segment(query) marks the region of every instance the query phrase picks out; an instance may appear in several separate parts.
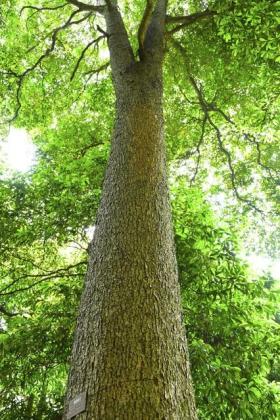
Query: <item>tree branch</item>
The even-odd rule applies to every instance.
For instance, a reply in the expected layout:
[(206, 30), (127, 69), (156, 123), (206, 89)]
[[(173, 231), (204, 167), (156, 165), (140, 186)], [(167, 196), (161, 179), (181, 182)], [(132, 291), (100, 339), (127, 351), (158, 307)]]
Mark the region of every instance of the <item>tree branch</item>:
[(100, 72), (105, 70), (110, 66), (110, 62), (109, 61), (103, 64), (99, 67), (96, 69), (91, 70), (83, 74), (85, 75), (89, 75), (88, 80), (87, 78), (87, 82), (91, 79), (94, 74), (96, 74), (98, 79), (98, 76)]
[(231, 155), (227, 148), (223, 144), (221, 132), (210, 116), (209, 111), (213, 109), (212, 104), (209, 105), (206, 101), (201, 90), (198, 86), (193, 76), (189, 75), (190, 81), (196, 92), (202, 109), (205, 115), (206, 119), (213, 128), (214, 128), (218, 142), (219, 148), (225, 156), (227, 160), (231, 180), (232, 188), (237, 199), (245, 203), (251, 207), (251, 208), (260, 213), (264, 212), (256, 206), (252, 201), (247, 199), (240, 195), (238, 188), (236, 184), (236, 174), (234, 169)]
[[(37, 281), (30, 285), (25, 287), (2, 293), (1, 291), (0, 294), (1, 296), (6, 295), (11, 295), (25, 291), (29, 290), (39, 284), (45, 281), (55, 279), (61, 278), (65, 277), (65, 274), (55, 274), (57, 275), (52, 275), (46, 276)], [(81, 273), (73, 273), (75, 274), (70, 274), (67, 276), (71, 277), (75, 277), (77, 276), (80, 277), (85, 275)]]
[(121, 74), (123, 74), (123, 70), (132, 64), (135, 60), (132, 48), (121, 13), (116, 3), (110, 2), (107, 5), (105, 13), (106, 27), (107, 36), (109, 49), (110, 53), (110, 61), (113, 75), (113, 79), (117, 79), (121, 77)]
[(93, 12), (94, 11), (103, 14), (105, 10), (105, 6), (97, 6), (83, 3), (83, 2), (76, 0), (67, 0), (69, 4), (71, 4), (75, 6), (81, 11), (89, 11)]
[(190, 187), (195, 181), (196, 177), (198, 173), (200, 161), (201, 157), (200, 148), (202, 144), (204, 139), (205, 131), (207, 120), (207, 115), (206, 117), (205, 113), (202, 122), (202, 126), (201, 135), (197, 145), (196, 146), (197, 158), (195, 171), (190, 181)]
[(192, 14), (184, 16), (173, 16), (167, 15), (166, 18), (166, 24), (181, 23), (190, 24), (196, 21), (210, 16), (217, 15), (217, 13), (218, 12), (207, 9), (206, 10)]
[[(86, 265), (88, 261), (80, 261), (79, 263), (70, 265), (67, 267), (62, 268), (52, 271), (45, 271), (44, 273), (30, 274), (25, 274), (15, 279), (9, 284), (5, 286), (1, 291), (0, 289), (0, 295), (9, 295), (17, 293), (18, 291), (22, 291), (27, 290), (44, 281), (56, 278), (62, 278), (66, 276), (79, 276), (84, 274), (76, 273), (72, 273), (71, 270), (82, 265)], [(26, 279), (31, 279), (29, 278), (41, 279), (27, 287), (10, 291), (6, 291), (21, 280)]]
[[(270, 168), (262, 162), (261, 157), (261, 143), (257, 140), (253, 136), (248, 133), (244, 133), (243, 135), (245, 139), (256, 146), (257, 152), (257, 162), (259, 165), (260, 166), (267, 171), (271, 179), (278, 185), (280, 184), (280, 182), (279, 177), (277, 180), (272, 173), (272, 169)], [(276, 173), (277, 175), (277, 171), (275, 171)]]
[(95, 44), (98, 44), (100, 40), (104, 39), (105, 37), (105, 35), (102, 35), (97, 38), (89, 43), (83, 50), (75, 66), (70, 78), (71, 82), (73, 80), (81, 62), (83, 59), (85, 55), (85, 54), (90, 47)]
[(20, 11), (20, 16), (25, 9), (30, 9), (34, 10), (38, 12), (43, 11), (51, 11), (60, 9), (65, 7), (69, 4), (67, 3), (54, 7), (39, 7), (31, 5), (29, 6), (24, 6)]
[(144, 43), (146, 34), (150, 23), (154, 8), (155, 4), (155, 0), (146, 0), (146, 4), (144, 12), (139, 26), (138, 33), (139, 57), (143, 56), (144, 50)]
[(166, 20), (166, 25), (180, 23), (182, 24), (176, 26), (169, 31), (166, 32), (169, 36), (179, 31), (185, 27), (206, 18), (217, 15), (217, 13), (218, 12), (207, 9), (206, 10), (202, 12), (198, 12), (187, 16), (168, 16), (167, 14)]
[(16, 312), (11, 312), (6, 309), (3, 305), (0, 305), (0, 313), (2, 313), (7, 316), (12, 317), (20, 315), (20, 313)]
[(157, 56), (159, 62), (161, 62), (163, 58), (164, 52), (164, 42), (165, 22), (167, 5), (168, 1), (166, 0), (156, 0), (155, 5), (150, 22), (146, 31), (144, 42), (144, 47), (145, 51), (148, 51), (151, 56), (155, 57)]
[[(242, 133), (243, 138), (247, 140), (250, 143), (255, 145), (257, 150), (257, 161), (258, 165), (268, 172), (268, 173), (270, 177), (274, 182), (278, 184), (279, 183), (279, 179), (275, 179), (274, 175), (271, 173), (275, 171), (274, 170), (263, 163), (261, 157), (261, 142), (258, 141), (252, 134), (246, 133)], [(222, 110), (214, 103), (212, 102), (212, 103), (208, 104), (209, 110), (212, 111), (218, 112), (225, 120), (227, 122), (233, 126), (237, 131), (240, 135), (240, 133), (237, 126), (233, 120)], [(277, 174), (277, 171), (274, 172)]]
[(91, 148), (97, 147), (105, 144), (101, 141), (96, 141), (96, 139), (94, 139), (94, 141), (86, 146), (83, 147), (79, 152), (78, 159), (84, 157), (88, 150), (93, 149)]
[(227, 148), (224, 145), (222, 140), (222, 136), (220, 131), (216, 124), (214, 124), (214, 123), (208, 114), (207, 118), (210, 124), (214, 129), (216, 131), (218, 143), (220, 149), (226, 157), (230, 173), (231, 182), (234, 193), (237, 199), (245, 203), (259, 213), (263, 214), (263, 211), (256, 206), (252, 201), (247, 199), (240, 195), (236, 183), (236, 174), (234, 169), (231, 155)]

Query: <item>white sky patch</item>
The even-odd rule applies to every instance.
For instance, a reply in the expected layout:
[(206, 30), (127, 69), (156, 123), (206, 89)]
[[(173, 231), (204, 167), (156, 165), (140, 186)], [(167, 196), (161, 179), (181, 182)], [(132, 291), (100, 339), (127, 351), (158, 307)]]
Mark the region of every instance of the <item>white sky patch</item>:
[(279, 280), (280, 280), (280, 261), (279, 259), (275, 260), (265, 256), (253, 254), (249, 255), (244, 257), (244, 258), (249, 264), (251, 269), (255, 274), (259, 275), (266, 272), (270, 272), (273, 278)]
[(100, 48), (99, 53), (99, 58), (102, 60), (108, 60), (110, 58), (110, 54), (108, 48), (104, 47), (106, 48), (102, 47), (104, 48)]
[(73, 241), (68, 244), (65, 246), (60, 248), (58, 252), (64, 258), (69, 260), (69, 262), (73, 262), (73, 257), (74, 259), (75, 255), (79, 257), (81, 251), (86, 251), (90, 242), (92, 241), (96, 227), (97, 226), (93, 225), (85, 229), (85, 233), (86, 235), (84, 239), (79, 239), (81, 240), (77, 242)]
[(7, 138), (3, 141), (1, 149), (1, 159), (7, 169), (22, 172), (26, 172), (34, 165), (35, 161), (36, 148), (26, 130), (23, 129), (11, 128), (10, 132)]
[(1, 317), (0, 320), (0, 332), (4, 332), (7, 331), (7, 323), (4, 318)]
[(89, 226), (86, 230), (86, 234), (89, 241), (91, 241), (93, 238), (96, 227), (95, 225), (91, 225), (93, 226)]

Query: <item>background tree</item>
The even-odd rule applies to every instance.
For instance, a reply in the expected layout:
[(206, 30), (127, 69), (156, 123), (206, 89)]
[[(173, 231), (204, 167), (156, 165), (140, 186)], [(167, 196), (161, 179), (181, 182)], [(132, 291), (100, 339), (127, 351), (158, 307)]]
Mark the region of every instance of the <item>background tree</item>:
[[(201, 167), (200, 183), (206, 179), (205, 172), (214, 161), (215, 177), (223, 177), (240, 202), (259, 213), (273, 210), (273, 202), (277, 202), (276, 178), (277, 174), (276, 155), (277, 151), (273, 137), (277, 127), (274, 112), (278, 98), (269, 88), (277, 70), (277, 37), (274, 30), (277, 26), (277, 2), (255, 2), (249, 5), (242, 2), (209, 2), (209, 9), (201, 10), (199, 2), (189, 2), (188, 15), (179, 15), (187, 11), (170, 2), (165, 30), (162, 25), (164, 18), (160, 1), (154, 14), (152, 2), (148, 2), (142, 20), (143, 4), (139, 2), (129, 7), (125, 2), (120, 4), (123, 16), (129, 16), (126, 25), (131, 36), (131, 48), (122, 26), (120, 32), (121, 38), (114, 47), (114, 34), (109, 39), (113, 77), (120, 111), (131, 111), (137, 105), (129, 123), (119, 114), (119, 132), (120, 138), (133, 127), (135, 137), (127, 133), (127, 138), (142, 139), (134, 145), (140, 147), (139, 154), (133, 154), (134, 158), (118, 179), (126, 196), (131, 185), (132, 220), (146, 216), (145, 209), (134, 205), (144, 197), (143, 203), (156, 203), (154, 209), (160, 204), (164, 216), (167, 206), (161, 200), (166, 194), (166, 188), (158, 190), (160, 201), (155, 202), (157, 188), (162, 188), (164, 177), (159, 150), (151, 149), (151, 127), (154, 127), (153, 141), (158, 138), (158, 149), (163, 145), (159, 129), (162, 45), (157, 43), (164, 34), (168, 51), (166, 63), (166, 91), (173, 89), (172, 95), (166, 95), (167, 117), (170, 101), (174, 100), (180, 105), (184, 99), (186, 106), (167, 118), (172, 136), (168, 135), (168, 153), (170, 158), (181, 160), (182, 153), (196, 156), (190, 182), (195, 182)], [(3, 104), (5, 116), (11, 110), (10, 122), (16, 117), (18, 123), (30, 129), (36, 128), (37, 141), (53, 158), (47, 167), (54, 170), (58, 186), (69, 193), (73, 185), (73, 169), (81, 164), (76, 162), (69, 147), (58, 140), (67, 137), (75, 143), (79, 134), (86, 143), (79, 156), (93, 166), (86, 153), (94, 147), (94, 157), (106, 157), (106, 146), (102, 140), (103, 133), (110, 129), (111, 117), (105, 118), (104, 104), (112, 104), (111, 86), (107, 77), (92, 84), (92, 78), (108, 66), (93, 54), (88, 63), (84, 59), (90, 47), (96, 46), (112, 33), (112, 25), (122, 25), (119, 13), (114, 5), (104, 6), (84, 5), (74, 1), (76, 8), (58, 2), (53, 6), (44, 5), (24, 9), (26, 20), (18, 21), (19, 2), (10, 2), (1, 12), (9, 30), (4, 36), (5, 44), (2, 53), (5, 58), (2, 92), (12, 91)], [(146, 182), (139, 197), (135, 195), (134, 177), (137, 182), (152, 170), (155, 183)], [(150, 238), (145, 218), (140, 226), (143, 250), (146, 238), (150, 248)], [(30, 25), (28, 33), (22, 28), (20, 40), (15, 43), (14, 24)], [(106, 11), (108, 30), (101, 29), (96, 13)], [(77, 60), (70, 77), (73, 86), (67, 88), (69, 76), (65, 70), (76, 55)], [(42, 207), (47, 215), (59, 199), (52, 198), (50, 202), (43, 200)], [(68, 166), (63, 162), (57, 171), (55, 152), (63, 153)], [(114, 217), (116, 241), (121, 239), (120, 225)], [(270, 198), (270, 208), (264, 209), (263, 192)], [(135, 172), (137, 159), (145, 154), (149, 155), (143, 162)], [(159, 219), (155, 216), (151, 231), (158, 232)], [(98, 115), (102, 116), (104, 127), (93, 124)], [(150, 20), (152, 29), (159, 31), (159, 37), (146, 30)], [(246, 51), (239, 47), (240, 33), (247, 46)], [(143, 121), (144, 115), (151, 122), (148, 134)], [(116, 57), (117, 49), (121, 44), (127, 52)], [(74, 200), (69, 197), (70, 214), (74, 215)], [(259, 81), (248, 85), (248, 73)], [(175, 64), (177, 73), (175, 90), (172, 74)], [(120, 332), (125, 330), (122, 312), (120, 316)], [(162, 297), (160, 311), (170, 308), (170, 302), (165, 306)], [(86, 67), (82, 77), (76, 77), (82, 65)], [(173, 126), (180, 129), (175, 143)], [(137, 36), (135, 36), (135, 22), (141, 22)], [(262, 191), (259, 197), (252, 198), (253, 190)], [(59, 221), (67, 224), (69, 214), (65, 211), (64, 218)], [(53, 233), (46, 228), (46, 239), (50, 239)], [(242, 62), (242, 71), (236, 73), (237, 64)], [(260, 105), (256, 112), (254, 107), (256, 96)], [(122, 96), (129, 85), (130, 97)], [(71, 41), (64, 30), (72, 30)], [(112, 153), (118, 155), (120, 141)], [(184, 126), (187, 122), (190, 134), (186, 135)], [(97, 36), (92, 40), (88, 39), (95, 31)], [(35, 35), (36, 43), (31, 45), (30, 40)], [(81, 47), (81, 39), (90, 43)], [(129, 156), (129, 151), (125, 147), (122, 153)], [(22, 60), (28, 47), (27, 60)], [(164, 357), (166, 352), (162, 351), (157, 357)], [(91, 186), (90, 198), (96, 189)], [(110, 194), (118, 194), (116, 187)], [(207, 159), (202, 159), (202, 148)], [(12, 46), (14, 55), (8, 54)], [(98, 67), (91, 68), (95, 60)], [(142, 273), (146, 270), (140, 262)], [(148, 141), (144, 149), (144, 137)], [(114, 300), (110, 294), (110, 306)], [(93, 201), (96, 206), (98, 194)], [(186, 404), (188, 399), (184, 397), (182, 401)], [(144, 276), (139, 276), (142, 285)], [(160, 164), (157, 172), (155, 163)], [(117, 201), (115, 196), (114, 201), (115, 210)], [(124, 201), (121, 194), (120, 205)], [(168, 410), (166, 406), (158, 409)], [(161, 24), (157, 26), (159, 16)], [(154, 278), (161, 277), (160, 272)], [(235, 31), (238, 26), (238, 37)], [(168, 229), (161, 232), (165, 235)]]

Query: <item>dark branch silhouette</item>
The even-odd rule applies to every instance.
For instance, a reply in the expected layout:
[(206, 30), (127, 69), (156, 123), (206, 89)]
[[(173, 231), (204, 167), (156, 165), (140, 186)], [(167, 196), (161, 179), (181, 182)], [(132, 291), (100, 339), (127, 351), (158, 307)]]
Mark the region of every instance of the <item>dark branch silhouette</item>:
[(205, 115), (206, 119), (212, 127), (215, 130), (219, 148), (225, 156), (227, 161), (230, 174), (231, 182), (234, 193), (237, 199), (245, 203), (250, 207), (260, 213), (264, 212), (256, 206), (252, 201), (245, 198), (240, 194), (236, 182), (236, 173), (234, 168), (231, 154), (227, 148), (224, 145), (221, 132), (217, 125), (215, 124), (210, 116), (209, 111), (213, 110), (213, 103), (208, 104), (204, 97), (202, 90), (198, 85), (193, 76), (189, 74), (189, 79), (196, 92), (202, 109)]
[(18, 312), (10, 312), (10, 311), (6, 309), (4, 305), (0, 305), (0, 313), (2, 313), (7, 316), (9, 317), (13, 317), (15, 316), (22, 315)]
[(205, 11), (199, 12), (186, 16), (171, 16), (167, 15), (166, 20), (166, 25), (180, 23), (180, 25), (178, 25), (167, 31), (167, 35), (171, 35), (192, 24), (207, 18), (217, 15), (217, 13), (218, 12), (207, 9)]
[(93, 75), (97, 74), (97, 75), (101, 72), (105, 70), (109, 67), (110, 63), (109, 61), (103, 64), (99, 67), (96, 69), (90, 70), (84, 73), (84, 75), (89, 75), (89, 78), (87, 79), (87, 83)]
[(207, 118), (205, 114), (202, 121), (202, 124), (201, 135), (198, 142), (196, 146), (196, 150), (197, 156), (196, 165), (194, 173), (190, 181), (190, 185), (192, 185), (195, 181), (198, 173), (201, 156), (200, 149), (204, 139), (205, 131), (207, 120)]
[[(247, 133), (242, 132), (241, 134), (244, 139), (255, 146), (256, 146), (257, 154), (257, 161), (258, 165), (262, 167), (264, 170), (268, 172), (270, 178), (278, 185), (279, 183), (279, 177), (278, 179), (274, 176), (272, 172), (275, 172), (277, 175), (277, 171), (271, 168), (270, 168), (262, 162), (261, 153), (261, 145), (262, 143), (256, 139), (256, 138), (253, 134)], [(234, 127), (240, 136), (240, 132), (237, 126), (233, 120), (222, 110), (214, 103), (213, 102), (210, 104), (208, 104), (208, 109), (215, 112), (219, 113), (226, 121)]]
[(73, 80), (78, 69), (80, 65), (80, 64), (84, 57), (88, 49), (93, 45), (98, 45), (99, 41), (100, 41), (106, 37), (103, 35), (100, 36), (92, 41), (83, 49), (81, 54), (75, 66), (70, 78), (71, 82)]
[(39, 7), (31, 5), (23, 6), (20, 12), (20, 16), (21, 15), (23, 11), (27, 9), (31, 9), (37, 11), (37, 12), (46, 11), (52, 11), (64, 8), (65, 7), (69, 4), (68, 3), (64, 3), (64, 4), (52, 7), (47, 6)]
[[(23, 275), (15, 279), (1, 290), (0, 291), (1, 296), (7, 295), (11, 295), (23, 291), (28, 290), (33, 287), (42, 282), (45, 281), (58, 278), (78, 276), (84, 276), (84, 273), (74, 273), (70, 270), (77, 268), (77, 267), (86, 265), (88, 261), (80, 261), (79, 263), (70, 265), (66, 267), (51, 271), (46, 271), (43, 273), (30, 274), (26, 273)], [(9, 291), (7, 290), (22, 280), (27, 279), (40, 279), (28, 286), (21, 288)]]
[(105, 9), (105, 7), (103, 6), (97, 6), (83, 3), (83, 2), (76, 0), (67, 0), (69, 4), (76, 6), (80, 11), (89, 11), (93, 12), (93, 11), (101, 13), (101, 14), (104, 13)]

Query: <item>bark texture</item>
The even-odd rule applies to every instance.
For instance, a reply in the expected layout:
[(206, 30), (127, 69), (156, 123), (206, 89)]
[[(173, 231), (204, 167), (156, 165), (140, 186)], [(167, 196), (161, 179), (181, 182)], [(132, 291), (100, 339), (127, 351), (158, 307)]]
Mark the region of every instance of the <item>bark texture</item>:
[(140, 62), (133, 61), (124, 37), (121, 42), (124, 59), (122, 67), (112, 49), (116, 50), (116, 40), (113, 35), (109, 41), (116, 94), (116, 121), (109, 162), (103, 188), (103, 194), (96, 224), (96, 228), (90, 252), (89, 266), (78, 319), (69, 378), (65, 417), (69, 401), (82, 392), (87, 391), (87, 410), (74, 418), (81, 420), (139, 420), (172, 419), (183, 420), (196, 419), (195, 409), (187, 353), (185, 332), (182, 324), (180, 298), (166, 172), (162, 104), (162, 80), (160, 59), (153, 60), (149, 58)]

